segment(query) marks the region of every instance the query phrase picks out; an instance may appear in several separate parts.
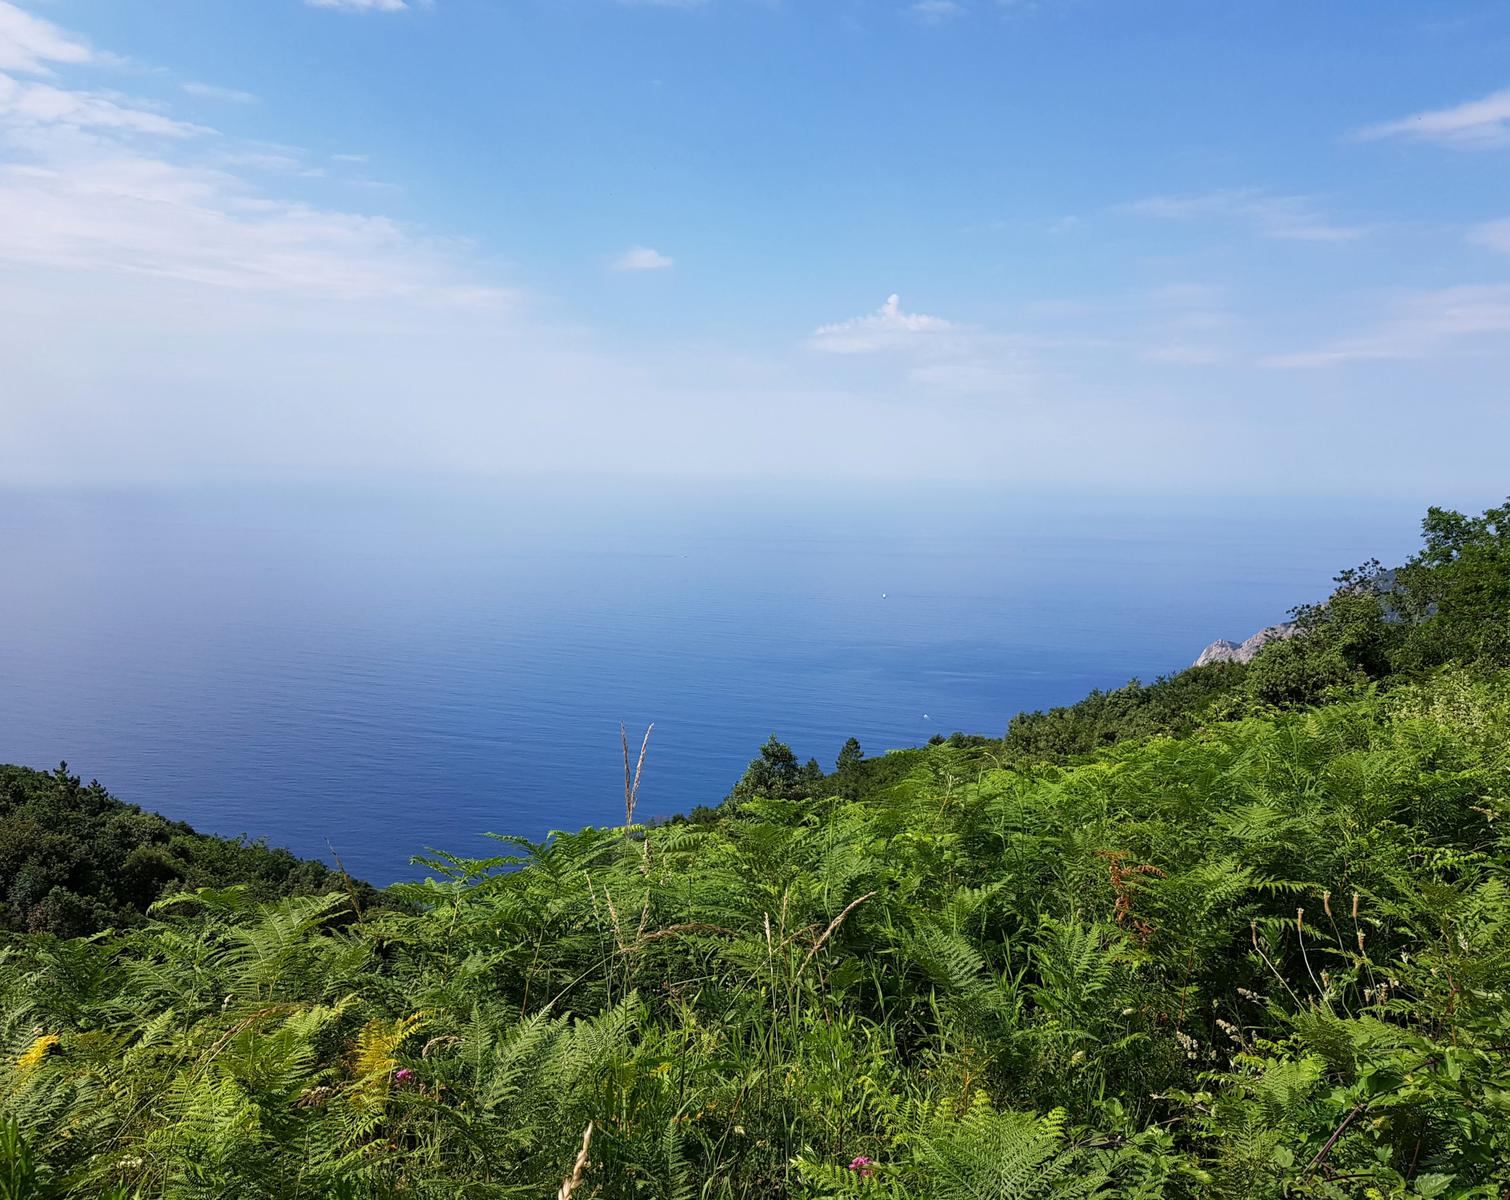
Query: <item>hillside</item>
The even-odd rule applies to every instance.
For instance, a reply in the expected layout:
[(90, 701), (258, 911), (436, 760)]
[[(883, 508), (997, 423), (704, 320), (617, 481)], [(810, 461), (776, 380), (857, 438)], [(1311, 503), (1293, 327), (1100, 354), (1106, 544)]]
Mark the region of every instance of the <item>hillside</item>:
[(493, 860), (431, 859), (429, 881), (390, 889), (392, 907), (357, 910), (345, 892), (267, 902), (244, 887), (215, 886), (159, 905), (146, 923), (92, 940), (12, 935), (1, 956), (0, 1195), (227, 1197), (883, 1197), (1498, 1197), (1510, 1189), (1510, 552), (1510, 508), (1473, 518), (1432, 510), (1421, 553), (1401, 569), (1385, 604), (1369, 568), (1344, 573), (1327, 603), (1299, 610), (1300, 636), (1266, 646), (1251, 664), (1211, 665), (1014, 721), (1005, 739), (960, 737), (868, 760), (854, 746), (821, 781), (771, 742), (723, 806), (671, 824), (561, 833), (539, 846), (504, 838)]
[[(95, 781), (86, 786), (63, 765), (51, 773), (0, 764), (0, 929), (73, 936), (141, 923), (153, 902), (174, 892), (206, 886), (242, 885), (257, 900), (272, 900), (291, 895), (317, 895), (346, 886), (341, 876), (317, 861), (297, 859), (290, 852), (240, 840), (209, 836), (115, 798)], [(353, 883), (367, 903), (378, 898), (373, 888)]]

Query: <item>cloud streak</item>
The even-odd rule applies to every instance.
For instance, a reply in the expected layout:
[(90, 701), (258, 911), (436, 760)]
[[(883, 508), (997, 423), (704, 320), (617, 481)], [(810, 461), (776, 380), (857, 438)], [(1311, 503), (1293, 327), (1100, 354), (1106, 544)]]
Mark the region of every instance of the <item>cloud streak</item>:
[(405, 0), (305, 0), (306, 5), (310, 7), (351, 12), (394, 12), (407, 10), (409, 6)]
[(1220, 189), (1204, 193), (1148, 197), (1122, 205), (1120, 211), (1136, 216), (1175, 221), (1216, 220), (1237, 221), (1248, 225), (1265, 238), (1290, 241), (1345, 242), (1362, 237), (1367, 231), (1362, 228), (1337, 224), (1322, 216), (1313, 197), (1302, 195), (1274, 195), (1258, 189)]
[(1264, 360), (1266, 365), (1287, 368), (1325, 368), (1356, 363), (1417, 360), (1478, 348), (1491, 341), (1502, 345), (1510, 333), (1510, 285), (1467, 285), (1408, 293), (1393, 302), (1391, 313), (1370, 332), (1324, 345), (1311, 350), (1273, 356)]
[(259, 98), (254, 94), (243, 90), (198, 82), (191, 81), (181, 84), (181, 90), (187, 94), (197, 98), (242, 105), (257, 103)]
[(1497, 148), (1510, 145), (1510, 87), (1481, 98), (1448, 108), (1424, 111), (1399, 119), (1367, 127), (1354, 135), (1360, 140), (1375, 140), (1395, 138), (1426, 142), (1451, 149), (1476, 150)]
[(917, 0), (908, 7), (908, 12), (923, 24), (940, 24), (964, 15), (967, 11), (964, 5), (954, 0)]
[(0, 73), (0, 123), (13, 130), (28, 128), (65, 129), (148, 135), (174, 139), (195, 137), (214, 132), (206, 127), (173, 119), (142, 107), (134, 106), (109, 93), (63, 88), (44, 83), (27, 83)]
[(47, 75), (53, 74), (48, 63), (83, 64), (94, 60), (95, 54), (84, 42), (64, 32), (52, 23), (31, 14), (4, 0), (0, 0), (0, 70)]
[(1469, 242), (1503, 254), (1510, 254), (1510, 218), (1503, 218), (1478, 225), (1469, 232)]

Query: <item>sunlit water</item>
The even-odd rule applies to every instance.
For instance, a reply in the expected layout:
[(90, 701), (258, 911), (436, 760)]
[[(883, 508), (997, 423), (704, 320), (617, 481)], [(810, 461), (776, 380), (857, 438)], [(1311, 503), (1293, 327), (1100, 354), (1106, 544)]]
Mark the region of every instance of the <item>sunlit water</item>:
[(452, 493), (0, 493), (0, 760), (48, 768), (62, 759), (125, 798), (215, 833), (246, 834), (326, 859), (332, 846), (353, 872), (381, 883), (413, 873), (408, 856), (427, 847), (486, 854), (485, 831), (528, 834), (623, 819), (619, 720), (636, 732), (655, 721), (641, 812), (659, 816), (718, 801), (771, 732), (828, 766), (851, 734), (872, 754), (956, 730), (999, 734), (1016, 711), (1075, 700), (1089, 690), (1184, 667), (1213, 637), (1243, 637), (1325, 590), (1334, 571), (1373, 555), (1396, 561), (1412, 548), (1420, 508), (966, 494), (672, 494), (626, 497), (600, 485), (579, 493)]

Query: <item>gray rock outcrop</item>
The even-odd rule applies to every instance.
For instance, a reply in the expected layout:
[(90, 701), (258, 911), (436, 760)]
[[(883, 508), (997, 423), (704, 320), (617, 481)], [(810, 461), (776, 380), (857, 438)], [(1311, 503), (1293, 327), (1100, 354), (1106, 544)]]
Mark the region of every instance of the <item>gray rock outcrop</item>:
[(1216, 640), (1204, 649), (1193, 665), (1197, 667), (1219, 662), (1249, 663), (1264, 645), (1271, 641), (1292, 638), (1298, 631), (1294, 623), (1287, 622), (1274, 625), (1261, 630), (1239, 644), (1223, 639)]

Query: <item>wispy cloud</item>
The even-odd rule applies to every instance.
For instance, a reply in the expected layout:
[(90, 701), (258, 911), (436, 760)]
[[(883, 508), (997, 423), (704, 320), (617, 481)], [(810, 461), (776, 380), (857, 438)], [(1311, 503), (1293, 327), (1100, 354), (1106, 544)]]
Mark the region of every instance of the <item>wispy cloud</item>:
[(1314, 197), (1302, 195), (1275, 195), (1259, 189), (1221, 189), (1203, 193), (1149, 197), (1120, 206), (1120, 211), (1134, 215), (1167, 220), (1225, 220), (1246, 223), (1262, 236), (1279, 240), (1342, 242), (1357, 239), (1367, 232), (1363, 228), (1336, 224), (1321, 214)]
[(53, 73), (47, 63), (79, 64), (93, 61), (94, 52), (81, 40), (64, 32), (50, 22), (29, 13), (4, 0), (0, 0), (0, 70), (14, 71), (45, 75)]
[(667, 269), (674, 265), (674, 259), (648, 247), (632, 247), (614, 259), (611, 264), (612, 269), (619, 271), (650, 271)]
[(1469, 240), (1476, 244), (1501, 253), (1510, 254), (1510, 218), (1503, 218), (1476, 226), (1469, 232)]
[(956, 330), (952, 323), (940, 317), (903, 312), (898, 294), (892, 294), (878, 310), (869, 314), (819, 326), (810, 337), (809, 344), (815, 349), (831, 353), (860, 354), (921, 347), (929, 341)]
[(197, 98), (236, 104), (252, 104), (258, 102), (258, 97), (253, 93), (233, 88), (198, 82), (189, 81), (181, 84), (181, 89), (186, 93)]
[(26, 83), (0, 73), (0, 121), (10, 128), (29, 127), (55, 127), (153, 135), (171, 138), (186, 138), (214, 132), (206, 127), (174, 119), (124, 100), (112, 93), (64, 88), (44, 83)]
[(965, 5), (955, 0), (917, 0), (908, 7), (909, 14), (924, 24), (938, 24), (964, 15), (967, 11)]
[(1487, 338), (1503, 341), (1502, 335), (1510, 335), (1510, 285), (1468, 285), (1421, 291), (1400, 296), (1391, 304), (1389, 314), (1369, 332), (1300, 352), (1271, 356), (1265, 365), (1292, 368), (1315, 368), (1362, 362), (1413, 360), (1460, 352), (1465, 343), (1480, 343)]
[(1370, 140), (1397, 137), (1423, 141), (1455, 149), (1485, 149), (1510, 145), (1510, 87), (1478, 99), (1449, 108), (1425, 111), (1365, 128), (1356, 135), (1359, 139)]
[(109, 275), (145, 276), (246, 293), (340, 300), (396, 299), (428, 304), (475, 306), (498, 303), (506, 293), (467, 281), (459, 264), (461, 248), (418, 237), (388, 218), (320, 209), (262, 195), (231, 174), (117, 151), (99, 158), (0, 166), (0, 262)]
[[(243, 172), (314, 173), (295, 148), (227, 142), (209, 128), (180, 120), (120, 94), (0, 75), (0, 144), (8, 153), (0, 168), (0, 265), (110, 276), (145, 276), (242, 293), (348, 300), (401, 299), (409, 303), (494, 305), (508, 293), (473, 282), (461, 265), (460, 247), (413, 231), (387, 217), (336, 211), (264, 193)], [(0, 56), (44, 77), (51, 63), (86, 63), (102, 59), (80, 48), (82, 43), (45, 22), (17, 19), (18, 10), (0, 1)], [(193, 148), (201, 138), (210, 142), (202, 152)]]
[(370, 12), (375, 11), (390, 12), (401, 11), (410, 7), (405, 0), (305, 0), (306, 4), (311, 7), (357, 12)]
[(1164, 346), (1152, 347), (1142, 352), (1142, 358), (1146, 361), (1165, 365), (1186, 366), (1200, 366), (1216, 364), (1224, 360), (1225, 356), (1220, 350), (1209, 346), (1181, 344), (1173, 344)]

